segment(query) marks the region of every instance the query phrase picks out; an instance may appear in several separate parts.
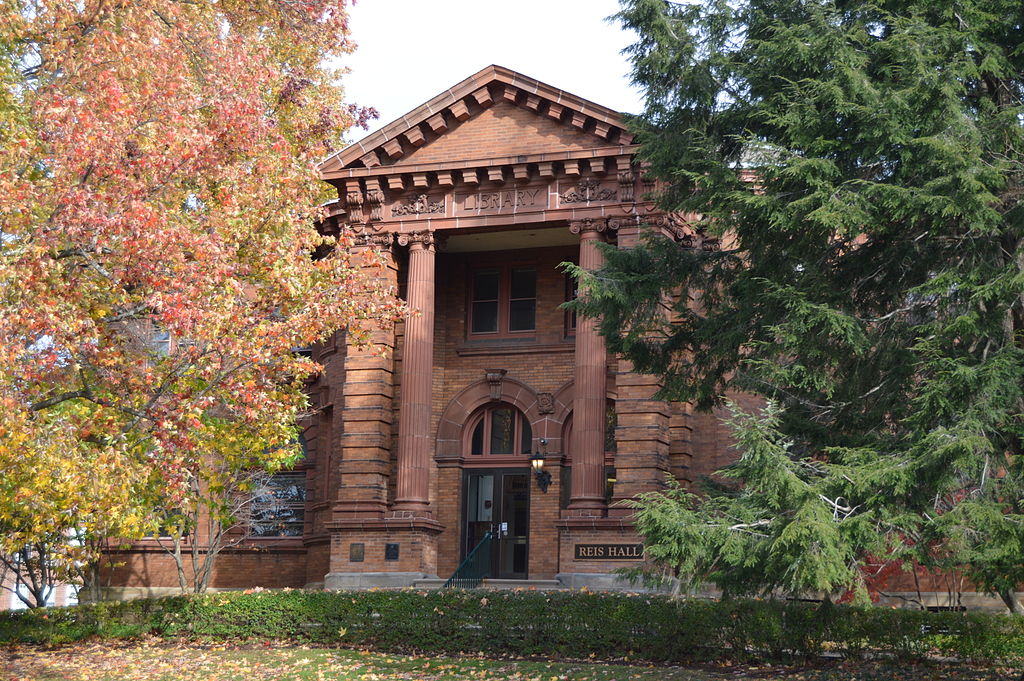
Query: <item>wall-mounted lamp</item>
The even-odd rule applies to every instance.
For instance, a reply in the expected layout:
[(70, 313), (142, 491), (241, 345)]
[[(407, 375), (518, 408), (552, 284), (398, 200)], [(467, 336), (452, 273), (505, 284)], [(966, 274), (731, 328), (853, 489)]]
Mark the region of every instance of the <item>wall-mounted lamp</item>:
[[(530, 459), (536, 481), (538, 486), (543, 493), (546, 493), (551, 483), (551, 474), (544, 470), (544, 466), (546, 457), (543, 451), (538, 451), (533, 454)], [(539, 438), (541, 449), (546, 451), (547, 440), (544, 438)]]

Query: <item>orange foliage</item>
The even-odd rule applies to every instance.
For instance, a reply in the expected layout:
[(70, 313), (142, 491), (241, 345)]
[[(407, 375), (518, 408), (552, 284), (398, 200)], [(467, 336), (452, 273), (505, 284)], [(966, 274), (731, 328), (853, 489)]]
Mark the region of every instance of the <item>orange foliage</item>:
[[(324, 190), (316, 175), (315, 164), (338, 144), (344, 130), (373, 112), (344, 104), (330, 60), (351, 50), (344, 0), (194, 0), (16, 0), (0, 4), (0, 294), (0, 499), (0, 522), (17, 525), (23, 518), (104, 503), (87, 493), (90, 477), (132, 476), (117, 487), (120, 501), (131, 502), (144, 484), (166, 497), (182, 493), (188, 473), (209, 449), (208, 416), (247, 428), (264, 442), (269, 466), (291, 454), (292, 424), (303, 403), (300, 381), (317, 367), (291, 350), (316, 342), (344, 327), (355, 333), (368, 326), (391, 323), (401, 311), (391, 291), (381, 290), (349, 254), (350, 236), (343, 234), (328, 258), (310, 257), (325, 241), (314, 227)], [(48, 478), (71, 466), (88, 470), (47, 501)]]

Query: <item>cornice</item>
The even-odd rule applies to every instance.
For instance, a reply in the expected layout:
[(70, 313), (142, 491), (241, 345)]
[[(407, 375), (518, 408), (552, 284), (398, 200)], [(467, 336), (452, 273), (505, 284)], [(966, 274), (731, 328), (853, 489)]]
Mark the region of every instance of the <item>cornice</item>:
[(321, 178), (339, 185), (339, 180), (354, 178), (372, 178), (399, 175), (410, 176), (421, 173), (438, 173), (446, 171), (460, 171), (468, 169), (483, 169), (500, 166), (511, 166), (528, 164), (555, 163), (611, 158), (622, 156), (633, 157), (639, 149), (639, 145), (608, 145), (577, 150), (543, 152), (534, 154), (476, 158), (437, 162), (396, 164), (384, 166), (343, 168), (335, 170), (321, 170)]

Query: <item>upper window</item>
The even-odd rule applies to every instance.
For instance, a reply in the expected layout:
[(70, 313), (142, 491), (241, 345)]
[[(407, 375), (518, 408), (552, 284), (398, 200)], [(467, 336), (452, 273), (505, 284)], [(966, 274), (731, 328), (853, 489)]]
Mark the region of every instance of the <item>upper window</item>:
[(501, 335), (535, 331), (536, 325), (536, 269), (532, 267), (497, 267), (473, 272), (471, 286), (470, 333), (474, 335), (487, 334)]
[(530, 454), (532, 439), (532, 430), (529, 422), (519, 410), (509, 405), (496, 405), (480, 411), (469, 423), (471, 435), (469, 445), (470, 455), (499, 455)]

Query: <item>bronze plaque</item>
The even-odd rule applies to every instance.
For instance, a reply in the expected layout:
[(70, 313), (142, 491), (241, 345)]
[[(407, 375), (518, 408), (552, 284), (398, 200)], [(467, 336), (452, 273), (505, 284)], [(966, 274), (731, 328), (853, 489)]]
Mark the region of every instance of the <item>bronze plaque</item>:
[(575, 544), (575, 560), (639, 560), (643, 558), (643, 544)]
[(350, 562), (363, 562), (364, 560), (365, 547), (364, 543), (352, 543), (350, 546)]

